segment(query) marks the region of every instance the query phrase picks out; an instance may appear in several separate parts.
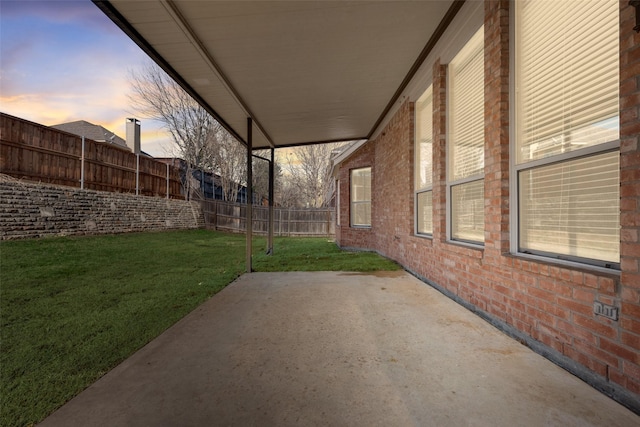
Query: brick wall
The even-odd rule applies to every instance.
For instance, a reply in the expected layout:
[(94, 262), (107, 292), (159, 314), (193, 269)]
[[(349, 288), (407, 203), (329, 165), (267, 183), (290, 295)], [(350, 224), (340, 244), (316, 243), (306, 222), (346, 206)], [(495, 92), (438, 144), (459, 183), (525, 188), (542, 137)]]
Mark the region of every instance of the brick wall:
[(156, 231), (172, 229), (204, 228), (204, 219), (199, 203), (181, 200), (167, 199), (79, 189), (75, 188), (22, 182), (11, 180), (0, 181), (0, 240), (65, 235), (110, 234), (143, 231)]
[[(344, 239), (345, 242), (349, 242), (346, 246), (350, 246), (358, 248), (369, 248), (375, 246), (375, 235), (370, 228), (354, 228), (350, 227), (350, 173), (351, 167), (343, 165), (340, 169), (338, 178), (340, 181), (340, 201), (341, 211), (335, 214), (340, 215), (340, 227), (336, 227), (336, 239)], [(376, 186), (375, 178), (376, 174), (375, 167), (373, 166), (375, 151), (375, 143), (370, 143), (366, 144), (351, 156), (352, 164), (355, 164), (357, 168), (371, 166), (372, 182), (372, 189)], [(376, 192), (372, 190), (372, 207), (374, 205), (377, 198)]]
[[(626, 0), (621, 0), (620, 28), (620, 122), (621, 156), (620, 160), (621, 198), (621, 287), (619, 291), (621, 302), (621, 311), (619, 340), (606, 340), (607, 350), (621, 357), (622, 361), (621, 365), (610, 367), (610, 375), (614, 381), (640, 393), (640, 228), (640, 35), (631, 29), (635, 26), (635, 11)], [(629, 350), (636, 354), (629, 354)]]
[[(337, 235), (339, 246), (372, 249), (398, 262), (410, 271), (544, 355), (636, 411), (640, 412), (640, 81), (640, 36), (631, 29), (635, 24), (635, 15), (627, 0), (620, 1), (621, 44), (621, 274), (600, 272), (596, 269), (576, 268), (552, 262), (537, 261), (509, 254), (509, 2), (505, 0), (485, 1), (485, 248), (475, 248), (446, 241), (446, 67), (437, 59), (433, 66), (433, 124), (434, 130), (433, 159), (434, 171), (433, 194), (434, 229), (433, 238), (414, 236), (413, 133), (413, 104), (407, 101), (375, 140), (369, 142), (344, 161), (340, 168), (342, 219)], [(372, 229), (356, 230), (349, 227), (348, 209), (349, 203), (348, 170), (372, 165)], [(594, 314), (593, 304), (597, 301), (620, 308), (619, 321)]]

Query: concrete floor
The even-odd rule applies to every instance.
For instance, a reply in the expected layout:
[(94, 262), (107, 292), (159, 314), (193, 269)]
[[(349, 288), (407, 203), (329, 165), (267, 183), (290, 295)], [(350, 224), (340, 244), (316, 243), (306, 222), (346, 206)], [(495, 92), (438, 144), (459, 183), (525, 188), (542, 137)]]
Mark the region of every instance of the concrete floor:
[(506, 336), (481, 319), (405, 272), (362, 273), (256, 273), (244, 275), (47, 418), (41, 426), (273, 426), (301, 425), (366, 426), (640, 426), (639, 417), (570, 374)]

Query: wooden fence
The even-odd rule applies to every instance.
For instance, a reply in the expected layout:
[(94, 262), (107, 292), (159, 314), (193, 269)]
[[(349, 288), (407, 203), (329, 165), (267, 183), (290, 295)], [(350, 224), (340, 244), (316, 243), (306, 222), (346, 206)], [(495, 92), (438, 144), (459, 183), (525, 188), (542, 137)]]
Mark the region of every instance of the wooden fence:
[[(333, 237), (335, 233), (335, 210), (331, 208), (309, 209), (296, 209), (274, 208), (274, 236), (284, 236)], [(242, 204), (215, 200), (201, 202), (207, 228), (226, 231), (239, 232), (246, 232), (246, 205)], [(266, 235), (268, 231), (269, 207), (254, 205), (252, 209), (253, 217), (253, 233), (259, 235)]]
[[(0, 173), (24, 180), (76, 187), (81, 187), (81, 175), (82, 137), (34, 123), (0, 112)], [(102, 191), (130, 193), (136, 193), (136, 171), (137, 155), (125, 149), (111, 144), (85, 139), (84, 188)], [(170, 198), (182, 199), (179, 170), (141, 154), (139, 158), (139, 195), (167, 197), (167, 183)]]

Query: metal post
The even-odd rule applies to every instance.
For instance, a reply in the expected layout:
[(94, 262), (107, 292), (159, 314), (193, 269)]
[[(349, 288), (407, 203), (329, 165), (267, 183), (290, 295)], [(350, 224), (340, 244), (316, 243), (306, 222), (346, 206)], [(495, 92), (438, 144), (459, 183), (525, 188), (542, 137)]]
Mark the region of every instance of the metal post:
[(273, 146), (270, 151), (271, 152), (271, 156), (269, 164), (269, 212), (268, 219), (269, 217), (268, 228), (268, 247), (267, 254), (273, 254), (274, 246), (273, 238), (274, 236), (274, 182), (275, 178), (274, 149)]
[(81, 176), (80, 181), (81, 185), (81, 189), (84, 189), (85, 173), (85, 138), (86, 137), (82, 136), (81, 155)]
[(253, 229), (252, 216), (253, 189), (252, 182), (252, 118), (248, 116), (247, 121), (247, 175), (246, 198), (246, 271), (250, 274), (252, 271), (252, 233)]
[(136, 195), (139, 195), (139, 165), (140, 155), (138, 152), (136, 155)]
[(166, 198), (169, 199), (170, 197), (169, 193), (170, 189), (170, 170), (168, 162), (166, 165)]

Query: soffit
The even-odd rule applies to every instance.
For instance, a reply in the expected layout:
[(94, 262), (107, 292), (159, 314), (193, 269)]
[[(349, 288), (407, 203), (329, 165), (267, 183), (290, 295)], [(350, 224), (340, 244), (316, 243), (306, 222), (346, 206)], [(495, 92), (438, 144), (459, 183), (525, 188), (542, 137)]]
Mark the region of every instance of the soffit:
[(284, 2), (262, 1), (181, 1), (151, 0), (147, 1), (114, 0), (95, 2), (103, 11), (242, 141), (247, 141), (247, 116), (253, 119), (253, 148), (288, 146), (322, 142), (362, 139), (370, 136), (429, 46), (459, 5), (452, 6), (453, 0), (431, 1), (300, 1)]

